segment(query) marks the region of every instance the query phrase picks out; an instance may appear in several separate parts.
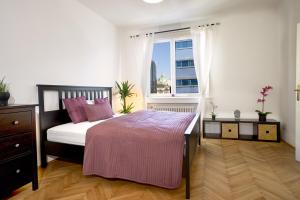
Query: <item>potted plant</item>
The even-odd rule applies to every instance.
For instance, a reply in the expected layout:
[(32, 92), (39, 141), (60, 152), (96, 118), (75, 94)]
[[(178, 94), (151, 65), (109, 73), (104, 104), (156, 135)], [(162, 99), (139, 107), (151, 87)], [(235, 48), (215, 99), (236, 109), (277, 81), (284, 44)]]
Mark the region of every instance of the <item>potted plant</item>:
[(10, 96), (9, 90), (8, 89), (8, 85), (5, 81), (5, 77), (4, 76), (0, 82), (0, 106), (7, 106), (8, 104), (8, 100)]
[(213, 121), (214, 120), (216, 119), (216, 115), (218, 114), (215, 113), (215, 109), (219, 106), (216, 105), (212, 102), (210, 102), (211, 108), (212, 106), (212, 111), (210, 115), (211, 115)]
[(262, 104), (260, 105), (262, 105), (261, 110), (256, 110), (257, 114), (258, 112), (259, 117), (259, 121), (266, 121), (268, 113), (269, 114), (271, 114), (271, 112), (265, 112), (265, 106), (266, 98), (271, 90), (273, 89), (273, 87), (268, 85), (268, 86), (263, 87), (260, 92), (261, 96), (262, 97), (258, 98), (257, 102)]
[(119, 112), (126, 114), (131, 112), (131, 111), (134, 107), (133, 103), (127, 105), (126, 98), (133, 96), (135, 94), (132, 91), (134, 85), (129, 83), (128, 81), (123, 81), (125, 82), (119, 82), (121, 83), (116, 82), (116, 86), (118, 90), (119, 95), (122, 102), (122, 110)]

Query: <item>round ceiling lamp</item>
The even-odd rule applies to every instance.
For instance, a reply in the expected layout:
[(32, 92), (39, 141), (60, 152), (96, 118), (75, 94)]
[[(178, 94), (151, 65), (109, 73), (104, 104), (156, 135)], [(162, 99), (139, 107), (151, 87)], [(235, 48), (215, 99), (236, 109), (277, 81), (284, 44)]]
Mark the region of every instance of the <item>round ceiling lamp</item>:
[(151, 4), (155, 4), (160, 3), (164, 0), (142, 0), (145, 2)]

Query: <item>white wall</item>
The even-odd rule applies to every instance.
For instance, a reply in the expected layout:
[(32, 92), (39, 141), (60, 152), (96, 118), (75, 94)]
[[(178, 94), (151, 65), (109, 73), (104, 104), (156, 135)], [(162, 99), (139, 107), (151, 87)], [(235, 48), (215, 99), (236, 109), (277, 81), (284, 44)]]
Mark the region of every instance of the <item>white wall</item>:
[(26, 1), (16, 0), (2, 0), (0, 3), (0, 22), (1, 26), (0, 37), (0, 62), (1, 76), (5, 75), (10, 84), (10, 90), (12, 95), (15, 99), (16, 103), (37, 103), (36, 89), (35, 84), (63, 84), (96, 85), (111, 86), (117, 77), (117, 37), (116, 28), (111, 24), (89, 10), (76, 1), (72, 0), (66, 0), (62, 1), (58, 0), (45, 1), (33, 0)]
[(261, 108), (256, 102), (259, 96), (259, 92), (262, 87), (269, 84), (275, 88), (267, 98), (266, 106), (266, 110), (274, 113), (268, 117), (272, 118), (279, 119), (280, 75), (280, 48), (279, 25), (279, 17), (276, 4), (273, 6), (249, 7), (248, 8), (232, 9), (230, 12), (222, 13), (216, 17), (221, 24), (218, 31), (218, 39), (216, 52), (214, 58), (215, 61), (212, 68), (211, 94), (215, 103), (220, 107), (216, 110), (222, 115), (233, 117), (233, 111), (238, 108), (241, 112), (241, 117), (253, 117), (257, 118), (257, 114), (254, 111)]
[(53, 0), (49, 1), (31, 0), (0, 0), (0, 77), (6, 76), (8, 83), (9, 81), (10, 91), (15, 103), (38, 103), (36, 84), (56, 84), (79, 85), (108, 86), (113, 86), (114, 81), (118, 79), (118, 37), (116, 27), (107, 21), (97, 15), (76, 1), (72, 0)]

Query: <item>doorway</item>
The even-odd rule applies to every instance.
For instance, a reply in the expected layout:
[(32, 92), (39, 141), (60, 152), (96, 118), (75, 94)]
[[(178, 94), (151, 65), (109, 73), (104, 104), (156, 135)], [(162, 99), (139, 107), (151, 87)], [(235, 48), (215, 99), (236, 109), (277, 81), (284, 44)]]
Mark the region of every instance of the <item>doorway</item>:
[(300, 22), (297, 26), (297, 56), (296, 75), (296, 90), (295, 90), (297, 94), (296, 103), (296, 134), (296, 160), (300, 162)]

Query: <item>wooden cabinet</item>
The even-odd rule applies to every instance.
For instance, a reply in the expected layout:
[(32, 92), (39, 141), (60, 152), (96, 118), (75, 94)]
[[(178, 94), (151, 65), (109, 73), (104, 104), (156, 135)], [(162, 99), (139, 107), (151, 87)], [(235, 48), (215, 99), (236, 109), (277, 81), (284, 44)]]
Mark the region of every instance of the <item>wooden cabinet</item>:
[(238, 139), (238, 123), (222, 123), (222, 138)]
[(259, 140), (272, 141), (276, 141), (278, 140), (277, 136), (278, 138), (277, 129), (277, 125), (263, 124), (258, 124), (258, 138)]
[(0, 189), (0, 197), (8, 194), (12, 191), (28, 183), (32, 182), (32, 187), (35, 191), (38, 187), (37, 169), (36, 150), (36, 143), (35, 120), (35, 105), (12, 105), (8, 106), (0, 107)]
[(236, 139), (252, 140), (261, 141), (273, 141), (280, 142), (280, 122), (271, 119), (265, 122), (261, 122), (255, 119), (243, 119), (239, 120), (231, 119), (219, 119), (213, 120), (209, 118), (204, 118), (203, 123), (203, 138), (213, 138)]

